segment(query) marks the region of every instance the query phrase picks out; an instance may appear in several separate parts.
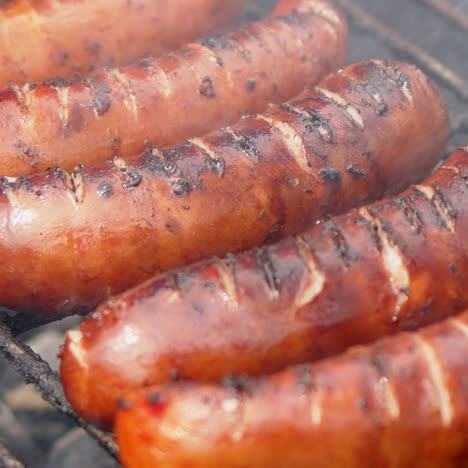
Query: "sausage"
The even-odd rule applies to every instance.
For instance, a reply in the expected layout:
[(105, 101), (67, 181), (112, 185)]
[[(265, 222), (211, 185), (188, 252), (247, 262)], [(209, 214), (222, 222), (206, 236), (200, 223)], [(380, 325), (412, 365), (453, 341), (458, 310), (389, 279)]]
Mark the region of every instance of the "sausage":
[(112, 425), (118, 398), (129, 390), (143, 386), (167, 383), (173, 375), (183, 379), (207, 381), (221, 379), (227, 375), (258, 375), (275, 372), (289, 365), (315, 360), (341, 352), (351, 345), (367, 343), (380, 337), (429, 324), (468, 306), (468, 149), (458, 151), (429, 179), (399, 195), (321, 222), (300, 235), (223, 260), (213, 259), (159, 276), (103, 305), (82, 323), (80, 330), (67, 333), (61, 364), (61, 376), (68, 399), (81, 416), (105, 425)]
[(251, 381), (244, 380), (229, 386), (202, 384), (179, 384), (172, 387), (150, 389), (126, 400), (117, 417), (116, 432), (122, 463), (126, 468), (163, 467), (261, 467), (368, 468), (388, 466), (395, 468), (459, 468), (468, 466), (468, 388), (466, 379), (468, 372), (468, 311), (461, 315), (418, 332), (404, 333), (365, 347), (356, 347), (343, 355), (319, 362), (290, 368), (273, 376)]
[(0, 278), (0, 304), (14, 310), (49, 315), (84, 311), (94, 307), (102, 300), (136, 285), (154, 274), (210, 256), (243, 250), (302, 230), (327, 213), (342, 211), (380, 196), (386, 190), (396, 190), (427, 173), (438, 159), (447, 137), (447, 113), (443, 98), (423, 74), (411, 66), (380, 62), (367, 62), (353, 66), (325, 80), (320, 87), (285, 105), (272, 107), (267, 113), (242, 119), (237, 125), (220, 130), (171, 149), (151, 147), (143, 154), (126, 162), (120, 158), (87, 169), (78, 167), (71, 175), (58, 167), (42, 174), (19, 178), (14, 182), (0, 181)]
[[(68, 172), (78, 163), (94, 164), (113, 157), (128, 158), (145, 150), (145, 141), (164, 146), (180, 143), (186, 139), (235, 122), (244, 114), (264, 111), (269, 102), (281, 103), (297, 95), (306, 85), (311, 86), (344, 63), (347, 39), (346, 21), (325, 0), (300, 0), (293, 2), (282, 0), (279, 5), (288, 5), (285, 16), (274, 16), (243, 27), (236, 31), (219, 37), (201, 39), (195, 43), (188, 44), (178, 51), (155, 58), (150, 57), (125, 67), (100, 70), (91, 77), (74, 80), (52, 79), (39, 86), (27, 84), (21, 88), (13, 84), (0, 94), (0, 149), (2, 156), (2, 175), (17, 176), (42, 171), (57, 164)], [(223, 1), (229, 5), (246, 3)]]
[(0, 40), (0, 88), (6, 87), (11, 80), (21, 85), (30, 80), (41, 80), (59, 75), (69, 78), (76, 73), (87, 73), (96, 66), (111, 65), (121, 65), (151, 52), (155, 54), (175, 47), (211, 29), (229, 24), (245, 5), (245, 0), (141, 0), (136, 1), (120, 0), (81, 0), (77, 1), (57, 0), (19, 0), (0, 4), (0, 21), (2, 33)]

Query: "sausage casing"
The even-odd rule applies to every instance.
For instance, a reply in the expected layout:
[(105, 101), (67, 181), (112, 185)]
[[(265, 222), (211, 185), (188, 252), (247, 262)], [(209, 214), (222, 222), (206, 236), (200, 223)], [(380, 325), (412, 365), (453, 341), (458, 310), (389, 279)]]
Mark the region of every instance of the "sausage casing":
[(365, 347), (355, 348), (343, 355), (320, 362), (289, 369), (273, 376), (225, 388), (213, 385), (179, 384), (161, 391), (154, 389), (128, 400), (117, 418), (116, 432), (123, 464), (126, 468), (167, 467), (264, 467), (369, 468), (389, 466), (396, 468), (460, 468), (468, 466), (468, 389), (466, 379), (468, 372), (468, 311), (459, 317), (447, 320), (419, 332), (401, 334)]
[(120, 0), (17, 0), (1, 3), (0, 8), (0, 21), (2, 33), (0, 37), (0, 88), (6, 87), (10, 81), (23, 84), (30, 80), (41, 80), (58, 76), (71, 77), (76, 73), (87, 73), (95, 67), (105, 65), (119, 66), (149, 53), (157, 54), (173, 48), (210, 30), (227, 24), (232, 21), (245, 5), (245, 0), (140, 0), (136, 1)]
[[(38, 172), (57, 165), (71, 171), (77, 163), (99, 163), (108, 158), (133, 156), (145, 150), (145, 142), (165, 146), (180, 143), (186, 139), (235, 122), (244, 114), (262, 112), (269, 102), (281, 103), (294, 97), (307, 86), (311, 86), (343, 64), (347, 41), (347, 26), (343, 17), (324, 0), (301, 0), (290, 5), (284, 16), (275, 16), (250, 24), (220, 37), (200, 39), (197, 43), (186, 44), (181, 50), (154, 58), (150, 57), (128, 66), (101, 70), (88, 77), (70, 81), (55, 77), (38, 86), (29, 84), (19, 86), (12, 84), (0, 94), (0, 147), (2, 176), (18, 176)], [(240, 2), (223, 2), (232, 5)]]
[(411, 66), (382, 62), (367, 62), (353, 66), (324, 80), (320, 87), (285, 105), (272, 107), (267, 113), (244, 118), (237, 124), (171, 149), (150, 148), (143, 154), (126, 162), (119, 158), (90, 168), (78, 168), (71, 175), (58, 168), (40, 174), (19, 178), (13, 183), (4, 180), (0, 187), (0, 259), (0, 304), (15, 310), (48, 314), (83, 311), (94, 307), (102, 300), (146, 280), (154, 274), (210, 256), (239, 251), (301, 231), (325, 214), (340, 212), (379, 197), (386, 191), (396, 190), (428, 173), (437, 160), (447, 138), (448, 120), (444, 100), (423, 73)]
[(468, 227), (468, 150), (459, 150), (427, 180), (401, 194), (322, 222), (299, 236), (288, 238), (278, 243), (221, 260), (214, 259), (160, 276), (103, 305), (82, 324), (80, 330), (68, 333), (62, 358), (61, 375), (67, 397), (78, 412), (87, 418), (111, 425), (117, 399), (129, 389), (151, 384), (164, 384), (173, 376), (191, 380), (216, 380), (228, 375), (256, 375), (274, 372), (286, 366), (337, 354), (352, 345), (370, 342), (380, 337), (429, 324), (468, 307), (468, 239), (466, 235)]

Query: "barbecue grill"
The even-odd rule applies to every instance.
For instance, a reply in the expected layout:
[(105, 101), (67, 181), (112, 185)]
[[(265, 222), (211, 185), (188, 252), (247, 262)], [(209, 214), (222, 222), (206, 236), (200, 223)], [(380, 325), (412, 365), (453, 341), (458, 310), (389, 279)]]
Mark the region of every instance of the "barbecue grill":
[[(371, 58), (398, 58), (418, 65), (439, 85), (448, 101), (452, 119), (452, 128), (447, 155), (457, 146), (467, 144), (468, 140), (468, 0), (334, 0), (348, 14), (350, 26), (350, 39), (348, 63)], [(0, 352), (6, 360), (22, 377), (26, 383), (34, 385), (41, 397), (59, 412), (70, 417), (90, 435), (107, 453), (109, 457), (117, 457), (117, 449), (111, 434), (101, 431), (76, 415), (66, 400), (58, 376), (51, 368), (48, 362), (25, 345), (22, 337), (24, 333), (46, 324), (45, 319), (17, 317), (6, 311), (0, 313)], [(0, 467), (20, 468), (26, 465), (17, 460), (7, 447), (0, 444)], [(273, 6), (274, 0), (252, 0), (254, 5), (250, 13)]]

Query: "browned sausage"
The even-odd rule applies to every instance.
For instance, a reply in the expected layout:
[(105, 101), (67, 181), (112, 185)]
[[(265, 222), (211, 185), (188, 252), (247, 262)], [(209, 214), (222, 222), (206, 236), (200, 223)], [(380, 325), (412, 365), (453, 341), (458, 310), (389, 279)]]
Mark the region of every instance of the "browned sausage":
[(76, 73), (84, 73), (99, 65), (121, 65), (149, 53), (158, 53), (175, 47), (209, 30), (229, 23), (242, 10), (246, 0), (133, 0), (18, 0), (0, 4), (0, 88), (4, 88), (12, 81), (21, 84), (29, 80), (41, 80), (59, 75), (69, 77)]
[(102, 306), (83, 323), (80, 330), (68, 333), (62, 358), (61, 375), (67, 397), (78, 412), (84, 417), (111, 425), (117, 399), (129, 389), (167, 382), (172, 374), (189, 380), (217, 380), (230, 373), (257, 375), (276, 371), (288, 365), (317, 359), (341, 352), (350, 345), (366, 343), (380, 337), (431, 323), (468, 306), (468, 148), (454, 154), (450, 160), (422, 185), (414, 186), (402, 194), (323, 222), (299, 236), (223, 260), (213, 259), (159, 277)]
[(224, 388), (216, 385), (183, 384), (171, 386), (159, 393), (157, 388), (129, 399), (119, 413), (116, 428), (121, 460), (126, 468), (175, 467), (310, 468), (370, 468), (381, 467), (404, 468), (462, 468), (468, 466), (468, 312), (418, 332), (401, 334), (365, 347), (354, 348), (344, 355), (313, 364), (291, 368), (273, 376)]
[(336, 213), (378, 197), (388, 190), (397, 190), (427, 173), (435, 164), (446, 140), (448, 124), (445, 104), (439, 93), (422, 73), (412, 66), (380, 62), (364, 62), (326, 79), (319, 88), (286, 105), (273, 107), (266, 114), (244, 118), (234, 127), (220, 130), (172, 149), (149, 148), (146, 153), (125, 163), (122, 159), (85, 169), (78, 169), (71, 175), (60, 169), (17, 179), (14, 183), (2, 182), (0, 197), (0, 304), (16, 310), (52, 314), (89, 309), (104, 299), (139, 283), (157, 273), (212, 255), (241, 250), (302, 230), (327, 213)]
[[(346, 21), (324, 0), (282, 0), (279, 5), (287, 15), (272, 17), (243, 27), (232, 33), (186, 45), (179, 51), (155, 58), (148, 58), (136, 64), (97, 72), (91, 78), (74, 80), (52, 79), (39, 86), (28, 84), (22, 87), (11, 84), (10, 88), (0, 93), (0, 150), (3, 176), (18, 176), (40, 171), (55, 165), (71, 171), (78, 162), (88, 164), (101, 162), (108, 158), (133, 156), (144, 150), (146, 140), (158, 145), (170, 145), (234, 122), (243, 114), (263, 111), (269, 102), (281, 103), (295, 96), (307, 86), (311, 86), (343, 64), (347, 40)], [(231, 5), (245, 2), (218, 0), (213, 2)], [(177, 10), (177, 3), (169, 9)]]

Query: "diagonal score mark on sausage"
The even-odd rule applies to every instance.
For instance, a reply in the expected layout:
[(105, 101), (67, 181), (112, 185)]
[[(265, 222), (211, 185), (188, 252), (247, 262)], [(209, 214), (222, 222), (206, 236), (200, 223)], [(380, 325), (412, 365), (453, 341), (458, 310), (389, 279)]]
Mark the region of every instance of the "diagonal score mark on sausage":
[(210, 60), (218, 64), (219, 68), (223, 73), (227, 84), (228, 82), (228, 88), (234, 90), (236, 85), (231, 73), (226, 66), (223, 65), (223, 61), (221, 57), (211, 48), (204, 44), (197, 43), (192, 45), (192, 47), (198, 46), (199, 50), (201, 50), (204, 54), (208, 56)]
[(199, 147), (213, 162), (215, 162), (219, 161), (221, 157), (219, 153), (208, 145), (202, 138), (195, 137), (197, 138), (192, 138), (188, 140), (188, 142), (195, 146)]
[(321, 3), (311, 0), (300, 3), (297, 9), (298, 12), (303, 13), (308, 13), (312, 12), (334, 24), (339, 24), (340, 20), (335, 10), (325, 3)]
[(233, 265), (228, 261), (217, 261), (217, 268), (223, 287), (228, 302), (231, 307), (237, 307), (239, 300), (239, 293), (236, 282)]
[(295, 302), (296, 307), (300, 308), (310, 303), (321, 294), (324, 288), (326, 280), (326, 276), (320, 268), (316, 258), (309, 244), (303, 236), (297, 236), (295, 239), (296, 245), (301, 257), (306, 265), (308, 274), (302, 288), (297, 291)]
[(64, 129), (68, 127), (69, 121), (70, 109), (69, 102), (70, 90), (70, 86), (51, 86), (55, 91), (57, 95), (58, 102), (58, 106), (57, 111), (61, 121), (61, 125)]
[(428, 367), (430, 377), (435, 390), (436, 390), (439, 401), (439, 408), (442, 424), (445, 426), (449, 426), (453, 419), (453, 410), (449, 388), (445, 382), (440, 362), (431, 344), (420, 334), (415, 334), (414, 337), (415, 341), (423, 355)]
[(436, 186), (420, 185), (415, 185), (416, 189), (427, 197), (427, 199), (431, 201), (432, 206), (433, 206), (436, 213), (439, 217), (444, 227), (446, 227), (451, 233), (455, 233), (455, 228), (456, 214), (453, 208), (448, 200), (447, 200)]
[(466, 337), (468, 340), (468, 325), (461, 321), (457, 318), (453, 318), (449, 320), (452, 324), (454, 326), (462, 332)]
[(379, 219), (366, 208), (360, 208), (359, 213), (363, 218), (369, 222), (375, 231), (381, 246), (382, 257), (385, 268), (389, 275), (389, 279), (397, 299), (395, 307), (395, 314), (392, 320), (397, 320), (401, 308), (408, 299), (408, 292), (410, 281), (410, 277), (409, 272), (405, 265), (403, 257), (398, 246), (394, 244), (383, 227)]
[(173, 88), (170, 80), (165, 70), (160, 66), (155, 66), (153, 60), (148, 60), (147, 69), (148, 67), (150, 78), (152, 79), (157, 83), (157, 87), (165, 98), (170, 97), (173, 92)]
[(387, 377), (383, 376), (380, 378), (375, 386), (375, 392), (379, 401), (380, 401), (384, 408), (387, 412), (388, 416), (393, 420), (398, 420), (400, 416), (400, 408), (397, 397), (395, 393), (392, 385), (389, 381)]
[[(91, 76), (73, 79), (69, 92), (60, 90), (61, 116), (53, 125), (40, 124), (46, 119), (36, 119), (33, 131), (24, 132), (24, 125), (17, 136), (18, 140), (27, 142), (37, 155), (34, 161), (22, 157), (17, 148), (0, 147), (9, 163), (4, 166), (5, 175), (18, 175), (39, 172), (57, 164), (70, 171), (78, 161), (88, 164), (100, 163), (100, 154), (107, 154), (113, 150), (113, 139), (120, 138), (120, 155), (127, 157), (145, 150), (143, 142), (146, 138), (161, 146), (171, 145), (197, 135), (201, 135), (220, 125), (232, 124), (245, 113), (263, 112), (270, 102), (279, 103), (291, 98), (308, 86), (312, 86), (331, 71), (342, 65), (347, 37), (346, 19), (338, 12), (331, 14), (333, 8), (321, 0), (300, 0), (301, 13), (288, 0), (283, 3), (284, 25), (274, 14), (229, 33), (181, 45), (178, 52), (153, 56), (118, 68), (93, 71), (94, 79), (102, 82), (104, 91), (94, 92), (93, 87), (81, 84), (94, 80)], [(48, 97), (43, 84), (39, 84), (32, 114), (53, 112), (45, 103)], [(23, 119), (19, 104), (7, 110), (12, 122), (2, 134), (7, 142), (17, 123)], [(245, 3), (225, 0), (207, 0), (219, 6), (225, 3), (226, 17), (230, 11), (233, 15), (242, 8), (230, 5)], [(321, 3), (327, 17), (339, 21), (334, 24), (313, 13), (317, 3)], [(67, 78), (66, 71), (73, 59), (73, 51), (60, 50), (66, 63), (62, 71)], [(59, 125), (68, 126), (74, 130), (56, 135)], [(178, 105), (186, 106), (192, 111), (183, 113), (173, 112)], [(212, 99), (199, 99), (191, 91), (198, 84), (199, 94)], [(270, 56), (278, 57), (283, 66), (278, 68)], [(148, 10), (150, 0), (140, 0)], [(100, 50), (93, 55), (100, 56), (104, 51)], [(179, 1), (173, 1), (175, 11)], [(85, 48), (88, 55), (94, 52)], [(214, 17), (222, 13), (212, 12)]]
[(77, 360), (85, 371), (89, 371), (89, 366), (88, 362), (86, 358), (86, 351), (82, 344), (83, 339), (83, 335), (80, 331), (76, 330), (72, 330), (68, 332), (68, 336), (70, 341), (70, 352), (75, 356)]
[(130, 80), (125, 71), (118, 69), (109, 69), (108, 72), (109, 76), (117, 82), (119, 88), (124, 95), (123, 101), (125, 105), (131, 113), (135, 120), (138, 118), (138, 107), (136, 97), (136, 93)]
[(360, 112), (357, 108), (348, 103), (345, 98), (338, 94), (330, 90), (318, 86), (313, 89), (314, 91), (328, 99), (334, 103), (339, 107), (343, 109), (346, 115), (356, 126), (362, 130), (364, 129), (364, 122)]
[(377, 65), (381, 71), (391, 78), (394, 83), (398, 86), (405, 97), (413, 107), (414, 100), (408, 85), (408, 80), (403, 77), (401, 72), (397, 66), (393, 66), (382, 60), (374, 60), (376, 59), (370, 61)]
[(276, 131), (277, 131), (287, 147), (291, 155), (303, 170), (307, 172), (311, 172), (311, 168), (307, 158), (307, 153), (302, 136), (290, 125), (283, 121), (278, 120), (273, 117), (265, 115), (257, 115), (256, 118), (266, 122)]

